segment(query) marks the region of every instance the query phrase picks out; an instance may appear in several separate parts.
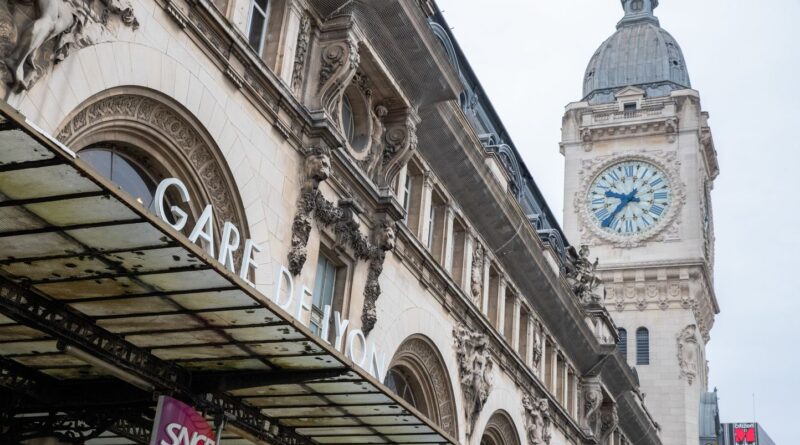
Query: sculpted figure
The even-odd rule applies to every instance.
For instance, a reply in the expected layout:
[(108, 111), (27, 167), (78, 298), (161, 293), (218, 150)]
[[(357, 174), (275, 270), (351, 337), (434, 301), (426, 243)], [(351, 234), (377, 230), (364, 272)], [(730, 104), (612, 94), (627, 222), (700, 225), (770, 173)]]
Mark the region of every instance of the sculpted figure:
[[(62, 0), (37, 0), (36, 4), (40, 13), (39, 18), (32, 22), (24, 36), (18, 44), (16, 50), (8, 62), (16, 81), (25, 88), (29, 87), (31, 74), (39, 68), (35, 61), (39, 48), (52, 39), (59, 36), (72, 27), (75, 22), (75, 8), (69, 3)], [(25, 64), (29, 62), (33, 69), (26, 73)]]
[(526, 414), (526, 431), (529, 445), (546, 445), (550, 443), (551, 435), (550, 430), (551, 418), (548, 400), (546, 398), (536, 399), (530, 396), (523, 397), (523, 407)]
[(492, 387), (491, 373), (493, 365), (489, 350), (489, 339), (481, 333), (472, 331), (463, 324), (454, 329), (455, 344), (459, 366), (460, 381), (464, 395), (467, 414), (467, 435), (471, 434), (476, 420), (487, 400)]
[(476, 242), (476, 246), (474, 250), (472, 261), (471, 282), (471, 296), (476, 305), (480, 306), (481, 298), (483, 291), (483, 280), (484, 256), (483, 246)]
[(386, 216), (381, 219), (378, 229), (379, 229), (376, 237), (376, 246), (384, 251), (390, 251), (394, 249), (396, 237), (396, 224), (390, 217)]
[(574, 247), (570, 247), (568, 251), (569, 264), (567, 271), (567, 278), (571, 285), (573, 291), (578, 298), (585, 304), (602, 302), (603, 297), (597, 293), (597, 289), (603, 283), (597, 274), (596, 270), (599, 263), (599, 258), (592, 263), (589, 258), (590, 252), (588, 246), (582, 245), (577, 253)]
[(320, 184), (329, 178), (331, 171), (330, 150), (323, 147), (315, 147), (308, 150), (306, 155), (304, 168), (305, 178), (304, 191), (313, 191), (317, 190)]

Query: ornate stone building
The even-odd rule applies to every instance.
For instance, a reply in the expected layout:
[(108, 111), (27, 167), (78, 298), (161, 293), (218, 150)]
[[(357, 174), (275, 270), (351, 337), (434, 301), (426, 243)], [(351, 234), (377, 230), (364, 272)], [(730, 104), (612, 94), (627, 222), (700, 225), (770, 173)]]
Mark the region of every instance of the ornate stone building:
[[(636, 375), (616, 349), (618, 331), (604, 306), (597, 266), (586, 250), (571, 248), (433, 0), (45, 0), (0, 2), (0, 52), (3, 101), (0, 133), (0, 443), (148, 443), (156, 405), (153, 394), (169, 394), (195, 407), (222, 429), (222, 443), (329, 443), (607, 445), (663, 443), (645, 406)], [(632, 282), (645, 287), (652, 274), (667, 303), (699, 315), (673, 343), (681, 345), (685, 384), (703, 387), (702, 343), (710, 325), (701, 282), (707, 269), (682, 264), (633, 273), (602, 270), (614, 304)], [(630, 89), (631, 100), (659, 116), (640, 130), (663, 145), (662, 154), (640, 154), (671, 173), (679, 166), (666, 141), (695, 138), (713, 153), (704, 123), (691, 90), (656, 100)], [(601, 153), (602, 135), (576, 129), (577, 142), (564, 145), (572, 166), (571, 152)], [(692, 219), (665, 218), (682, 224), (659, 235), (693, 242), (700, 213)], [(702, 192), (673, 182), (677, 207)], [(587, 104), (571, 108), (568, 119), (594, 107), (617, 107)], [(619, 259), (609, 247), (597, 250), (615, 267)], [(681, 121), (662, 120), (663, 110), (679, 114)], [(575, 240), (588, 238), (569, 224)], [(684, 169), (701, 167), (682, 158)]]
[(569, 104), (563, 120), (562, 152), (566, 164), (564, 229), (571, 241), (590, 246), (593, 254), (602, 258), (598, 269), (606, 291), (605, 305), (619, 328), (619, 349), (639, 375), (647, 406), (661, 428), (664, 444), (698, 443), (701, 397), (708, 391), (705, 347), (719, 309), (713, 286), (714, 234), (711, 192), (719, 167), (706, 111), (702, 111), (699, 93), (691, 88), (686, 62), (677, 41), (661, 27), (654, 13), (658, 0), (623, 0), (624, 15), (615, 32), (592, 56), (584, 76), (583, 101)]

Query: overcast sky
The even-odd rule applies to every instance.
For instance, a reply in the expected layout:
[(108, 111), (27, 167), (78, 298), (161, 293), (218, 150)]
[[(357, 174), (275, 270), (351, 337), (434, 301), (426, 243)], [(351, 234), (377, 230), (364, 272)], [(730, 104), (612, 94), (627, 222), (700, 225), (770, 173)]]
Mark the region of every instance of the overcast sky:
[[(800, 293), (795, 279), (800, 277), (799, 195), (792, 194), (798, 190), (800, 154), (800, 81), (800, 0), (662, 0), (656, 12), (662, 24), (682, 45), (694, 89), (700, 90), (703, 108), (708, 111), (722, 170), (713, 193), (717, 242), (716, 289), (722, 312), (717, 316), (708, 347), (711, 388), (719, 387), (722, 422), (750, 421), (753, 417), (752, 394), (756, 394), (756, 417), (778, 445), (798, 444), (795, 431), (800, 393), (800, 339), (796, 326), (800, 311)], [(566, 103), (581, 100), (582, 79), (588, 60), (600, 44), (613, 33), (623, 11), (619, 0), (437, 0), (469, 60), (553, 210), (560, 215), (563, 208), (563, 160), (558, 151), (561, 120)]]

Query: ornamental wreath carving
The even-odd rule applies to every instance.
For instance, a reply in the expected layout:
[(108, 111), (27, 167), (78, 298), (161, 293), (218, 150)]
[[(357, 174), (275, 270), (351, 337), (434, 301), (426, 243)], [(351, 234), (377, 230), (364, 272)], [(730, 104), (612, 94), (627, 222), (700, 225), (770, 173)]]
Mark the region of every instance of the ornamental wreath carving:
[[(680, 215), (685, 205), (687, 197), (685, 184), (680, 180), (681, 176), (680, 171), (681, 163), (675, 152), (652, 151), (633, 154), (624, 153), (583, 160), (578, 173), (580, 184), (574, 198), (574, 210), (578, 215), (581, 222), (582, 243), (589, 245), (596, 245), (602, 243), (611, 243), (614, 247), (625, 248), (639, 247), (650, 241), (675, 241), (679, 239)], [(640, 161), (652, 164), (660, 169), (666, 175), (664, 179), (669, 182), (673, 201), (659, 222), (653, 229), (639, 235), (623, 235), (604, 230), (594, 223), (589, 211), (587, 192), (598, 175), (610, 167), (624, 161)]]
[(523, 399), (522, 403), (525, 414), (525, 428), (529, 445), (549, 445), (551, 438), (551, 417), (549, 403), (547, 398), (535, 398), (527, 394)]
[(467, 420), (466, 428), (468, 437), (472, 433), (476, 420), (488, 398), (493, 386), (491, 376), (493, 365), (489, 349), (489, 340), (487, 336), (478, 332), (474, 332), (464, 325), (460, 325), (453, 330), (459, 371), (460, 381), (465, 401), (465, 409)]
[(699, 347), (697, 339), (697, 325), (691, 324), (682, 330), (677, 336), (677, 345), (678, 349), (677, 356), (679, 362), (680, 372), (680, 376), (688, 381), (691, 386), (697, 377), (700, 364), (699, 361)]
[(608, 440), (611, 435), (617, 427), (619, 423), (618, 411), (616, 405), (607, 405), (604, 406), (600, 415), (600, 421), (601, 425), (600, 430), (600, 443), (610, 443)]
[(117, 23), (135, 30), (139, 25), (130, 2), (126, 0), (39, 0), (31, 1), (9, 0), (0, 3), (0, 41), (5, 42), (0, 48), (0, 76), (5, 84), (16, 90), (27, 90), (42, 76), (49, 65), (65, 60), (70, 54), (82, 48), (113, 39), (112, 31)]
[(382, 292), (380, 287), (379, 280), (387, 252), (395, 249), (396, 223), (383, 213), (376, 216), (376, 223), (371, 242), (360, 232), (356, 206), (350, 200), (341, 200), (338, 205), (326, 200), (319, 190), (319, 186), (331, 175), (330, 149), (318, 147), (306, 149), (303, 173), (303, 182), (292, 227), (291, 247), (288, 255), (289, 271), (295, 276), (300, 275), (307, 260), (307, 247), (312, 226), (312, 216), (325, 227), (332, 227), (336, 236), (337, 245), (352, 248), (356, 259), (370, 262), (364, 293), (365, 300), (362, 312), (362, 330), (365, 336), (369, 334), (377, 322), (376, 302)]

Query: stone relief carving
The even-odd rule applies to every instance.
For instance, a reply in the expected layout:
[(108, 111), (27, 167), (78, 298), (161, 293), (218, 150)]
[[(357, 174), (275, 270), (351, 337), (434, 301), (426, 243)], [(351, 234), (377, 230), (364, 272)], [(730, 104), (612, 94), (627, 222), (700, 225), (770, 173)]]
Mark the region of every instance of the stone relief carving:
[(525, 414), (525, 425), (526, 433), (529, 445), (549, 445), (552, 435), (551, 430), (551, 417), (549, 403), (547, 398), (535, 398), (527, 394), (523, 399), (522, 403)]
[(8, 0), (0, 13), (0, 29), (8, 38), (1, 61), (2, 77), (6, 84), (17, 90), (27, 90), (41, 76), (49, 65), (65, 60), (71, 53), (87, 46), (112, 39), (111, 22), (112, 17), (123, 25), (137, 30), (139, 24), (129, 0), (35, 0), (35, 4), (18, 0)]
[(235, 199), (219, 161), (214, 157), (213, 150), (191, 123), (169, 106), (150, 97), (134, 94), (120, 94), (107, 97), (91, 104), (73, 115), (58, 134), (57, 139), (69, 146), (81, 135), (104, 122), (119, 120), (127, 120), (155, 129), (178, 147), (198, 176), (198, 182), (202, 183), (214, 208), (215, 213), (220, 221), (231, 221), (241, 228), (247, 227), (243, 217), (238, 214)]
[(355, 75), (360, 59), (357, 43), (349, 37), (348, 40), (331, 43), (322, 49), (322, 64), (319, 79), (319, 96), (322, 108), (331, 116), (337, 117), (336, 109), (347, 86)]
[[(574, 210), (579, 216), (581, 223), (582, 243), (589, 245), (597, 245), (603, 243), (611, 243), (614, 247), (625, 248), (640, 247), (650, 241), (675, 241), (680, 239), (679, 228), (681, 221), (680, 215), (685, 207), (687, 197), (685, 184), (681, 181), (680, 167), (681, 163), (676, 152), (651, 151), (634, 154), (621, 153), (582, 161), (581, 167), (578, 173), (581, 185), (575, 195), (574, 200)], [(626, 236), (610, 233), (597, 227), (588, 211), (586, 191), (600, 172), (620, 161), (641, 160), (652, 164), (658, 167), (664, 172), (672, 190), (672, 204), (655, 228), (641, 235), (635, 236)]]
[(486, 401), (493, 386), (491, 376), (493, 364), (490, 354), (488, 337), (482, 333), (473, 331), (464, 325), (460, 325), (454, 329), (455, 346), (459, 368), (460, 381), (465, 400), (465, 408), (467, 420), (466, 428), (468, 437), (472, 433), (476, 420)]
[(327, 148), (321, 147), (306, 149), (304, 167), (304, 180), (297, 206), (297, 212), (293, 220), (291, 246), (288, 257), (289, 269), (292, 274), (296, 276), (300, 274), (307, 258), (307, 245), (312, 225), (311, 216), (321, 198), (318, 186), (329, 177), (331, 171), (330, 152)]
[(566, 277), (574, 293), (583, 304), (601, 304), (605, 299), (604, 291), (598, 288), (603, 284), (596, 270), (600, 260), (596, 258), (594, 262), (589, 260), (590, 251), (588, 245), (582, 245), (578, 252), (572, 245), (568, 250), (568, 260)]
[(396, 223), (386, 215), (381, 214), (377, 217), (371, 243), (361, 232), (358, 219), (359, 207), (351, 200), (341, 200), (338, 205), (326, 200), (319, 190), (319, 185), (329, 177), (331, 172), (330, 149), (318, 147), (306, 150), (303, 174), (303, 184), (297, 206), (297, 212), (293, 220), (291, 246), (288, 256), (289, 270), (295, 276), (300, 275), (307, 259), (307, 246), (312, 226), (312, 216), (324, 226), (333, 228), (336, 238), (337, 246), (348, 247), (353, 250), (355, 258), (369, 263), (367, 280), (364, 291), (365, 300), (362, 315), (362, 332), (368, 336), (377, 321), (376, 302), (381, 294), (379, 280), (387, 252), (395, 248)]
[(538, 322), (534, 322), (533, 333), (533, 340), (532, 344), (533, 350), (532, 356), (533, 366), (534, 370), (538, 373), (539, 365), (540, 365), (543, 352), (542, 350), (543, 344), (543, 338), (544, 334), (542, 326)]
[(582, 427), (588, 432), (596, 436), (599, 435), (601, 425), (599, 411), (603, 403), (603, 396), (602, 389), (599, 377), (588, 377), (583, 384), (583, 396), (584, 400), (583, 409)]
[(294, 92), (299, 92), (302, 87), (305, 76), (305, 70), (306, 60), (310, 42), (311, 18), (306, 12), (301, 19), (296, 46), (296, 50), (291, 84)]
[(483, 290), (483, 278), (485, 258), (484, 255), (484, 249), (481, 244), (476, 241), (476, 243), (472, 259), (471, 282), (470, 290), (472, 299), (476, 306), (480, 307)]
[(683, 329), (677, 336), (677, 342), (678, 350), (677, 354), (680, 370), (680, 376), (688, 381), (689, 385), (692, 385), (698, 374), (700, 364), (699, 361), (699, 347), (697, 339), (697, 329), (696, 325), (692, 324)]
[(617, 427), (619, 423), (619, 417), (616, 405), (607, 405), (603, 407), (600, 416), (600, 444), (610, 443), (608, 441), (611, 435)]

